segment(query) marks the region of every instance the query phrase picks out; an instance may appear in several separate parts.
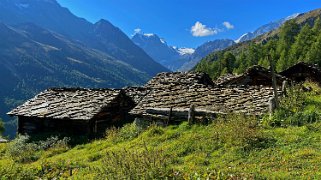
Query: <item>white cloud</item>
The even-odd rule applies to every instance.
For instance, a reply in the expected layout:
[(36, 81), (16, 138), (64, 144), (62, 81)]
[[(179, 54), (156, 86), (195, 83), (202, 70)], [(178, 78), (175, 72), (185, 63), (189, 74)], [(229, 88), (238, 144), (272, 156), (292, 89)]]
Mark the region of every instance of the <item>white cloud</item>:
[(234, 25), (233, 25), (229, 22), (225, 21), (227, 22), (223, 22), (223, 25), (228, 29), (234, 29)]
[(198, 37), (210, 36), (213, 35), (218, 34), (218, 33), (220, 30), (216, 28), (210, 28), (205, 25), (204, 26), (201, 22), (197, 21), (194, 26), (191, 27), (191, 30), (190, 30), (193, 36)]
[(137, 28), (135, 29), (134, 30), (134, 34), (136, 34), (141, 33), (142, 29), (138, 28)]

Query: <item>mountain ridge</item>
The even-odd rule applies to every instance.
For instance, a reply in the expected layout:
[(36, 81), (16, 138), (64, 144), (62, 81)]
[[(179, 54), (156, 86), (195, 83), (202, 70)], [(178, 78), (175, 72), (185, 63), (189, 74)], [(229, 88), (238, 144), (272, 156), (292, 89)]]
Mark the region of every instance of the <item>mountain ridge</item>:
[(293, 19), (302, 14), (300, 13), (296, 13), (287, 17), (274, 21), (271, 22), (267, 24), (261, 26), (254, 31), (252, 32), (248, 32), (239, 37), (235, 42), (238, 43), (251, 40), (263, 34), (267, 33), (276, 29), (283, 25), (286, 21)]
[[(47, 88), (54, 87), (79, 87), (120, 88), (126, 86), (135, 86), (144, 84), (152, 77), (160, 72), (169, 71), (168, 69), (156, 62), (139, 47), (134, 44), (118, 27), (116, 27), (106, 20), (101, 20), (93, 24), (82, 18), (77, 17), (66, 8), (61, 7), (56, 0), (37, 0), (33, 1), (21, 0), (4, 0), (0, 2), (0, 36), (1, 40), (0, 45), (0, 78), (2, 90), (0, 93), (0, 117), (6, 121), (10, 120), (5, 113), (23, 101), (33, 96), (37, 93)], [(7, 127), (7, 134), (13, 135), (15, 131), (15, 127)]]

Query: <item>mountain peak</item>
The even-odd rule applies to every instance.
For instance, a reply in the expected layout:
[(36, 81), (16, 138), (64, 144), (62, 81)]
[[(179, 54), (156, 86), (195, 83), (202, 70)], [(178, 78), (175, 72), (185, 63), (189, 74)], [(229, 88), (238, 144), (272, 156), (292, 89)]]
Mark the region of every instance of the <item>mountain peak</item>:
[(151, 38), (162, 39), (160, 38), (159, 37), (159, 36), (155, 34), (151, 33), (144, 33), (138, 32), (140, 33), (135, 33), (133, 37), (134, 39), (134, 37), (138, 38), (136, 37), (145, 38)]
[(148, 41), (149, 43), (158, 44), (160, 43), (166, 45), (167, 47), (167, 41), (166, 43), (165, 39), (161, 38), (156, 34), (150, 33), (135, 33), (133, 37), (132, 38), (133, 41), (137, 44), (142, 43), (142, 41), (146, 42)]
[(101, 19), (95, 23), (95, 26), (100, 26), (104, 27), (105, 26), (109, 26), (107, 27), (113, 26), (109, 21), (104, 19)]
[(120, 30), (108, 21), (104, 19), (102, 19), (100, 20), (94, 24), (94, 30), (95, 32), (104, 36), (108, 36), (107, 35), (106, 33), (113, 33), (113, 34), (117, 32), (120, 32)]

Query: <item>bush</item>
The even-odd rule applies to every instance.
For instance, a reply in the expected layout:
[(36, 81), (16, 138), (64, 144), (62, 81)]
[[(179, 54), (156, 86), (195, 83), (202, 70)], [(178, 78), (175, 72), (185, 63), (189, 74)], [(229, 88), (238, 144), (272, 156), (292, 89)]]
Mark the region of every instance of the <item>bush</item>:
[(271, 140), (262, 133), (259, 126), (258, 122), (258, 118), (254, 116), (247, 116), (243, 115), (231, 114), (232, 115), (221, 116), (209, 126), (212, 131), (212, 138), (220, 144), (231, 147), (239, 147), (243, 151), (249, 151), (253, 149), (264, 148), (269, 147)]
[(44, 141), (40, 141), (36, 144), (38, 144), (38, 149), (45, 150), (52, 148), (63, 148), (68, 147), (68, 143), (70, 140), (70, 138), (66, 137), (64, 137), (64, 138), (60, 140), (57, 136), (53, 136), (55, 137), (50, 137), (46, 140)]
[(29, 139), (29, 136), (18, 135), (7, 147), (6, 152), (12, 159), (18, 162), (30, 162), (38, 159), (39, 158), (35, 155), (35, 151), (37, 151), (37, 145), (33, 143), (28, 143)]
[(279, 109), (276, 110), (271, 117), (267, 116), (263, 118), (263, 124), (274, 127), (300, 126), (319, 121), (320, 119), (320, 114), (318, 114), (318, 112), (313, 111), (309, 111), (305, 112), (305, 109), (308, 103), (308, 96), (311, 95), (317, 92), (302, 92), (302, 86), (297, 85), (299, 86), (292, 87), (288, 92), (287, 97), (281, 99), (280, 101), (280, 105)]
[(134, 151), (125, 149), (120, 151), (112, 151), (107, 153), (103, 161), (102, 169), (99, 170), (101, 175), (99, 178), (104, 179), (164, 179), (170, 175), (172, 171), (169, 166), (171, 163), (171, 157), (166, 156), (161, 150), (148, 150), (145, 146), (145, 149), (141, 151)]
[(3, 180), (7, 180), (24, 179), (37, 179), (37, 177), (35, 175), (35, 171), (31, 169), (27, 168), (23, 168), (23, 166), (15, 164), (10, 163), (8, 164), (0, 167), (0, 179)]
[(121, 128), (120, 129), (112, 128), (108, 129), (106, 132), (106, 138), (111, 140), (114, 142), (121, 142), (134, 139), (134, 138), (138, 137), (138, 135), (144, 130), (136, 125), (137, 124), (131, 123), (133, 124), (127, 124)]
[(30, 136), (19, 135), (7, 146), (6, 151), (7, 155), (11, 157), (14, 160), (18, 162), (22, 162), (23, 163), (36, 161), (39, 157), (39, 151), (46, 150), (50, 148), (56, 148), (67, 147), (68, 142), (69, 140), (68, 138), (64, 138), (60, 140), (56, 137), (51, 137), (44, 141), (40, 141), (36, 143), (32, 142), (28, 142), (30, 141)]
[(86, 168), (82, 165), (77, 163), (74, 163), (70, 161), (60, 160), (61, 161), (51, 162), (45, 162), (47, 161), (42, 162), (38, 168), (37, 175), (41, 179), (70, 179), (70, 178), (78, 173), (79, 169)]
[(232, 145), (236, 145), (245, 141), (250, 138), (254, 138), (258, 136), (257, 126), (257, 122), (258, 122), (256, 118), (252, 116), (250, 117), (245, 117), (244, 115), (240, 115), (230, 114), (232, 115), (222, 116), (218, 117), (218, 118), (212, 125), (213, 133), (215, 138), (219, 140), (224, 141), (224, 143), (228, 143)]

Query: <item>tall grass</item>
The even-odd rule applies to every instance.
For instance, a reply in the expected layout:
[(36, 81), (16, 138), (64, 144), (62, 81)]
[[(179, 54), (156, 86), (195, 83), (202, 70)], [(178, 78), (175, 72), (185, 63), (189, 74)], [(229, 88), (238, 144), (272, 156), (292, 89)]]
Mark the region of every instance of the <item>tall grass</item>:
[[(4, 179), (39, 179), (300, 179), (321, 179), (321, 173), (319, 169), (321, 165), (321, 123), (318, 119), (321, 108), (320, 88), (314, 86), (312, 91), (302, 93), (301, 89), (293, 89), (281, 103), (283, 108), (276, 111), (272, 118), (261, 120), (254, 116), (234, 115), (219, 116), (206, 126), (198, 124), (190, 126), (187, 122), (177, 125), (163, 127), (152, 125), (144, 131), (132, 123), (118, 129), (112, 128), (107, 131), (105, 139), (99, 139), (73, 147), (65, 146), (63, 142), (60, 146), (56, 138), (50, 138), (42, 142), (33, 142), (24, 137), (20, 137), (8, 144), (0, 145), (0, 176)], [(60, 147), (65, 149), (60, 151)]]
[[(280, 103), (280, 107), (275, 111), (271, 117), (266, 116), (263, 121), (264, 124), (269, 126), (276, 127), (298, 126), (302, 126), (307, 124), (316, 122), (321, 120), (321, 114), (320, 107), (315, 107), (311, 108), (311, 105), (321, 106), (321, 102), (314, 101), (321, 92), (320, 88), (315, 84), (310, 82), (303, 85), (297, 85), (288, 89), (286, 98), (281, 98)], [(303, 89), (309, 89), (312, 90), (308, 92), (304, 92)], [(304, 87), (308, 85), (308, 88)]]

